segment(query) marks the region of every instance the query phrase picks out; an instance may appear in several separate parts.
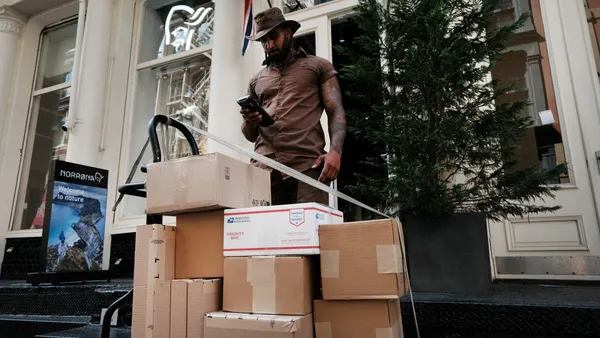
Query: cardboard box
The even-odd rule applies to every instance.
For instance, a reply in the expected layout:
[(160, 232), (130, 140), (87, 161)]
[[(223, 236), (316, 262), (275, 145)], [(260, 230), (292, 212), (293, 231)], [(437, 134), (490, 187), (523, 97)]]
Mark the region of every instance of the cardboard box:
[(271, 200), (270, 183), (270, 172), (247, 163), (240, 161), (219, 153), (197, 155), (174, 160), (149, 164), (147, 171), (147, 213), (152, 214), (175, 215), (186, 213), (228, 208), (240, 208), (264, 205), (270, 205)]
[(188, 280), (171, 280), (170, 325), (170, 338), (187, 338), (187, 315), (188, 307), (187, 303), (188, 299)]
[(299, 204), (262, 207), (244, 208), (225, 210), (225, 221), (224, 256), (281, 255), (319, 255), (319, 245), (318, 228), (320, 224), (343, 223), (343, 213), (339, 211), (317, 203), (303, 203)]
[(223, 220), (223, 210), (215, 210), (206, 212), (180, 215), (176, 217), (176, 238), (175, 279), (189, 279), (214, 278), (223, 277), (223, 235), (224, 231)]
[(305, 315), (312, 312), (312, 294), (311, 271), (308, 257), (226, 257), (225, 262), (224, 293), (223, 311), (237, 312), (285, 315)]
[[(136, 226), (136, 238), (134, 264), (134, 290), (132, 310), (132, 338), (144, 338), (146, 335), (146, 311), (148, 300), (148, 281), (149, 265), (150, 245), (153, 229), (153, 225)], [(154, 307), (150, 306), (151, 310)]]
[(154, 225), (150, 248), (150, 252), (151, 256), (150, 261), (149, 277), (159, 281), (172, 281), (175, 277), (175, 266), (176, 244), (177, 232), (175, 227), (162, 225)]
[(136, 232), (135, 266), (134, 269), (134, 294), (132, 320), (132, 337), (152, 337), (154, 328), (154, 311), (155, 291), (156, 281), (168, 281), (173, 280), (175, 264), (175, 228), (171, 226), (157, 225), (146, 225), (137, 227)]
[(187, 317), (187, 338), (202, 338), (204, 329), (204, 317), (206, 313), (222, 310), (222, 293), (223, 285), (221, 280), (217, 279), (212, 279), (208, 280), (188, 280)]
[(407, 288), (404, 277), (404, 267), (399, 235), (399, 224), (390, 219), (383, 220), (352, 222), (341, 224), (331, 224), (320, 226), (319, 233), (321, 252), (320, 259), (323, 296), (324, 300), (347, 299), (395, 299), (400, 297), (405, 293)]
[(150, 246), (155, 226), (151, 225), (136, 226), (136, 237), (134, 263), (134, 278), (133, 280), (134, 286), (148, 286), (149, 267), (150, 263), (149, 259), (150, 253)]
[(314, 302), (314, 325), (316, 338), (348, 338), (352, 337), (369, 338), (400, 338), (404, 337), (402, 325), (400, 305), (400, 299), (396, 300), (325, 301), (319, 300)]
[(170, 323), (171, 315), (170, 317), (171, 303), (171, 281), (156, 281), (154, 300), (154, 330), (153, 337), (158, 338), (169, 338), (170, 332)]
[(204, 338), (262, 338), (266, 337), (273, 338), (314, 338), (313, 331), (312, 315), (300, 316), (256, 315), (240, 313), (214, 312), (206, 315), (205, 320), (205, 325)]

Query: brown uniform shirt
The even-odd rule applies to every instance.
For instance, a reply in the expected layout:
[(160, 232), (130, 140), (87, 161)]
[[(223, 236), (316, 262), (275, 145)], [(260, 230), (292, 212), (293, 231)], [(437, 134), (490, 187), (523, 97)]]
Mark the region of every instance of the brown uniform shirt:
[[(324, 132), (320, 123), (320, 119), (324, 111), (324, 104), (321, 94), (321, 84), (338, 73), (327, 59), (310, 55), (301, 49), (296, 51), (292, 50), (288, 59), (281, 70), (275, 65), (267, 65), (262, 69), (250, 80), (247, 94), (255, 98), (273, 118), (275, 123), (267, 128), (259, 127), (259, 134), (254, 147), (256, 152), (273, 159), (300, 172), (310, 169), (318, 157), (325, 153), (325, 143)], [(255, 165), (268, 170), (272, 170), (261, 163), (251, 161)], [(287, 174), (282, 176), (287, 179)]]

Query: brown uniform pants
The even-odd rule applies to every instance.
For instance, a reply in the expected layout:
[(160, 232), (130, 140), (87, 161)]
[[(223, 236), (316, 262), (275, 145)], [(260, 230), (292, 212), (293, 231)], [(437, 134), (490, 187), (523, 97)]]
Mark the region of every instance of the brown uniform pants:
[[(307, 203), (311, 202), (320, 203), (325, 205), (329, 205), (329, 198), (328, 193), (312, 186), (299, 181), (294, 178), (290, 177), (284, 180), (280, 172), (275, 170), (273, 170), (271, 174), (271, 193), (272, 205), (276, 205), (302, 203)], [(304, 174), (316, 180), (317, 180), (323, 168), (305, 170)]]

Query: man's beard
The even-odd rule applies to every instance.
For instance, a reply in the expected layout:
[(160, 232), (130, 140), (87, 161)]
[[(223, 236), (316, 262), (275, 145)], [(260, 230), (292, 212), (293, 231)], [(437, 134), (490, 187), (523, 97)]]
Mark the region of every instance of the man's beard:
[(270, 53), (268, 55), (269, 60), (274, 63), (279, 64), (283, 63), (287, 58), (290, 52), (292, 45), (291, 38), (286, 38), (284, 41), (281, 49), (276, 49), (274, 50)]

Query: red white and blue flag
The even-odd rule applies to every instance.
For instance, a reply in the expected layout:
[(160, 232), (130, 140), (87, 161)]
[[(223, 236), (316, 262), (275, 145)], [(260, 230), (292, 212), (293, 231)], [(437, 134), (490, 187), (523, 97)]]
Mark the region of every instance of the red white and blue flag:
[(252, 31), (252, 0), (243, 0), (245, 1), (244, 22), (245, 23), (244, 28), (244, 37), (243, 42), (242, 55), (244, 55), (248, 48), (250, 41), (245, 37), (251, 35)]

